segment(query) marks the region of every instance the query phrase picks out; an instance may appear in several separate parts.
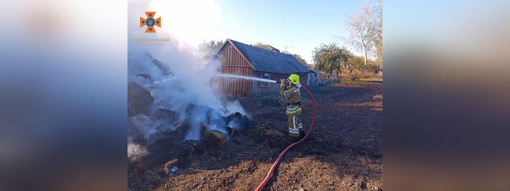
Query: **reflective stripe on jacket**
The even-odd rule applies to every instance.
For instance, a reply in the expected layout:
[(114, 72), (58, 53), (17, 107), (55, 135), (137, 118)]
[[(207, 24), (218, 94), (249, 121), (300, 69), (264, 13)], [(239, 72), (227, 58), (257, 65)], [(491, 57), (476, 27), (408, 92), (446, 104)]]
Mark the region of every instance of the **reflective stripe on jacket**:
[(299, 106), (300, 100), (300, 90), (297, 86), (293, 85), (286, 87), (285, 86), (281, 87), (280, 88), (279, 92), (282, 97), (286, 99), (287, 103), (287, 109), (286, 114), (289, 115), (300, 115), (302, 111), (300, 105)]

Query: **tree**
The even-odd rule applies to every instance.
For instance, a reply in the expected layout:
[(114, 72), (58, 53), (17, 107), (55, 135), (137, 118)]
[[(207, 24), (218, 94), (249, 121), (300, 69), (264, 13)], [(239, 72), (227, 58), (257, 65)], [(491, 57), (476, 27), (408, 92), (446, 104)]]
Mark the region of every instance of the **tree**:
[(253, 45), (254, 46), (265, 49), (269, 50), (274, 51), (280, 52), (280, 50), (268, 44), (264, 44), (260, 42), (258, 42)]
[(209, 60), (215, 56), (215, 55), (220, 49), (223, 46), (224, 42), (225, 41), (217, 40), (219, 41), (212, 40), (208, 42), (204, 41), (203, 43), (199, 44), (199, 51), (203, 53), (204, 54), (203, 57), (204, 59)]
[(349, 71), (349, 73), (351, 73), (355, 70), (362, 71), (364, 67), (364, 57), (362, 56), (351, 56), (348, 60), (347, 68)]
[(306, 67), (308, 67), (308, 64), (306, 60), (301, 57), (301, 55), (296, 54), (292, 54), (292, 56), (294, 56), (300, 63)]
[(356, 11), (350, 15), (348, 15), (347, 28), (351, 35), (347, 38), (345, 40), (351, 44), (359, 51), (363, 51), (364, 61), (364, 72), (367, 68), (367, 61), (369, 55), (378, 54), (373, 52), (376, 48), (380, 52), (382, 57), (382, 5), (380, 0), (378, 0), (377, 4), (373, 4), (372, 0), (368, 0), (367, 2), (363, 2), (360, 8)]
[(261, 42), (255, 42), (257, 43), (253, 44), (253, 46), (261, 47), (266, 48), (264, 46), (266, 45)]
[(383, 59), (383, 34), (382, 36), (383, 30), (383, 22), (382, 18), (383, 14), (382, 4), (381, 0), (377, 0), (377, 2), (375, 12), (375, 16), (377, 20), (377, 34), (375, 39), (374, 40), (375, 56), (377, 57), (376, 60), (375, 65), (378, 66), (377, 71), (381, 70), (382, 69)]
[[(301, 55), (291, 53), (287, 51), (281, 51), (281, 53), (288, 54), (290, 54), (298, 60), (302, 65), (307, 66), (308, 63), (307, 63), (305, 59), (303, 59)], [(256, 42), (256, 43), (252, 45), (255, 46), (269, 50), (278, 50), (276, 51), (280, 52), (279, 50), (267, 44), (264, 44), (260, 42)]]
[(306, 67), (308, 67), (308, 64), (306, 60), (302, 58), (302, 56), (298, 54), (294, 54), (288, 51), (283, 51), (280, 53), (289, 54), (291, 55), (303, 65)]
[(336, 78), (338, 79), (339, 74), (342, 70), (342, 68), (347, 68), (347, 66), (349, 59), (352, 55), (348, 50), (344, 48), (340, 48), (336, 43), (332, 43), (328, 44), (322, 44), (318, 47), (316, 47), (313, 53), (313, 59), (315, 63), (315, 70), (319, 70), (328, 74), (331, 75), (335, 72), (336, 74)]

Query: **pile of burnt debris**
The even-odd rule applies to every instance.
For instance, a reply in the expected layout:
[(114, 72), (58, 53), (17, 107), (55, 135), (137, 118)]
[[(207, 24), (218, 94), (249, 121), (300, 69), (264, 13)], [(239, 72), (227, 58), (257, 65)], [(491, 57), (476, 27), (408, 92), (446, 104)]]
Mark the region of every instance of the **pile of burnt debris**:
[(181, 147), (186, 154), (191, 156), (196, 155), (202, 154), (210, 150), (218, 148), (238, 133), (240, 129), (248, 128), (253, 122), (246, 116), (242, 115), (238, 112), (234, 113), (225, 118), (226, 124), (226, 132), (222, 132), (215, 130), (210, 130), (205, 126), (202, 127), (201, 132), (202, 136), (200, 140), (187, 140), (183, 142)]
[[(238, 112), (233, 113), (225, 117), (220, 116), (217, 112), (207, 106), (188, 104), (184, 112), (176, 112), (169, 110), (160, 108), (153, 114), (148, 114), (153, 103), (154, 99), (148, 90), (135, 83), (128, 84), (128, 134), (133, 142), (143, 145), (152, 144), (146, 139), (154, 139), (147, 135), (147, 131), (155, 131), (159, 133), (150, 136), (155, 136), (155, 139), (164, 139), (169, 138), (180, 141), (172, 142), (175, 144), (181, 144), (184, 151), (189, 155), (196, 155), (204, 153), (209, 149), (214, 149), (219, 147), (227, 141), (240, 130), (247, 128), (253, 123), (248, 117)], [(201, 131), (192, 139), (187, 139), (186, 134), (194, 128), (196, 130)], [(180, 123), (175, 122), (183, 113), (187, 116), (195, 116)], [(203, 118), (197, 123), (194, 118)], [(148, 130), (148, 126), (153, 126), (151, 130)], [(209, 128), (208, 124), (214, 126)]]

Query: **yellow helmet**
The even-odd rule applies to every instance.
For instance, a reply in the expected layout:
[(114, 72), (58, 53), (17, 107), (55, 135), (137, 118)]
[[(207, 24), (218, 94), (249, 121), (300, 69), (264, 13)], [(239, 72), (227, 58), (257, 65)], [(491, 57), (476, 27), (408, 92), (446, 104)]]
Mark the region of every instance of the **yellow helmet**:
[(296, 85), (300, 83), (300, 79), (299, 75), (295, 74), (291, 74), (288, 78), (288, 82), (289, 80), (292, 84)]

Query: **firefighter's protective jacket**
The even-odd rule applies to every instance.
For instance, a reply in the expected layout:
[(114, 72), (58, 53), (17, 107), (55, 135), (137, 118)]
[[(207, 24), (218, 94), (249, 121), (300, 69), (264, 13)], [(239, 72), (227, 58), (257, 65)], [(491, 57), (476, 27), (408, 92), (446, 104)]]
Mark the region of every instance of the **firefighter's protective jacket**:
[(291, 85), (289, 86), (280, 86), (279, 92), (282, 97), (286, 99), (287, 103), (287, 108), (286, 115), (292, 116), (296, 116), (301, 114), (302, 110), (300, 106), (300, 89), (295, 85)]

